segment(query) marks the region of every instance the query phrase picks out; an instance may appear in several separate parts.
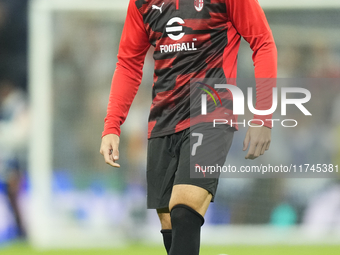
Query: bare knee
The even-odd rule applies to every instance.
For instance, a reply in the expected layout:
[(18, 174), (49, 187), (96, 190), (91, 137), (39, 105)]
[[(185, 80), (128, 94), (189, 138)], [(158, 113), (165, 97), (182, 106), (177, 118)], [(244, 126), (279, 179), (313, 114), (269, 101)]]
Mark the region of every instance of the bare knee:
[(170, 213), (169, 208), (164, 208), (162, 209), (157, 209), (157, 213), (160, 220), (161, 226), (163, 230), (166, 229), (172, 229), (171, 222)]
[(204, 216), (207, 210), (211, 200), (212, 196), (208, 191), (202, 188), (196, 186), (190, 185), (175, 185), (173, 188), (172, 194), (169, 205), (169, 209), (171, 210), (175, 205), (180, 204), (184, 204), (190, 207), (199, 213), (203, 216)]

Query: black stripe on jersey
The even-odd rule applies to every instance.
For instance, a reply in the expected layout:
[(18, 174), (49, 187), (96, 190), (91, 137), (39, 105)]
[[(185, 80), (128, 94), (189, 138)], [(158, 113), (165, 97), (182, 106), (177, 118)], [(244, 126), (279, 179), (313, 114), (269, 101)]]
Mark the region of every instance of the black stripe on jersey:
[(147, 2), (146, 0), (136, 0), (135, 2), (135, 6), (136, 5), (138, 9), (142, 8), (143, 5), (148, 3)]

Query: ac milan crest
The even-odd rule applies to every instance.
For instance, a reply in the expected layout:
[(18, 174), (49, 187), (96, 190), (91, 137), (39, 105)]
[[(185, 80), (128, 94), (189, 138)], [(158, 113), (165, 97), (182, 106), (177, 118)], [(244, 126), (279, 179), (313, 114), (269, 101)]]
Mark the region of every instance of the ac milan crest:
[(199, 12), (203, 9), (204, 5), (204, 0), (196, 0), (194, 1), (195, 9)]

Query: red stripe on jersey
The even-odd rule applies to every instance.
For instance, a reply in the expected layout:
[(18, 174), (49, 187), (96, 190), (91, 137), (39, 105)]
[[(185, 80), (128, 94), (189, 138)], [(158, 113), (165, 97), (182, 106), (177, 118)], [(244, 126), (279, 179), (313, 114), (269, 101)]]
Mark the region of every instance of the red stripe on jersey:
[(198, 73), (182, 74), (178, 75), (176, 81), (176, 85), (174, 89), (176, 89), (183, 86), (189, 86), (188, 81), (195, 78), (196, 79), (204, 79), (205, 77), (205, 72), (202, 72), (202, 71)]
[(156, 97), (153, 99), (152, 108), (156, 105), (163, 104), (168, 104), (169, 102), (169, 98), (171, 98), (170, 96), (173, 92), (173, 90), (169, 91), (165, 91), (157, 93)]
[(210, 13), (211, 19), (213, 19), (217, 21), (217, 22), (221, 22), (225, 21), (226, 23), (227, 18), (225, 14), (226, 13)]
[(225, 0), (210, 0), (210, 4), (214, 4), (225, 3)]
[(153, 122), (148, 122), (148, 138), (152, 137), (151, 136), (151, 132), (156, 124), (158, 122), (156, 121), (151, 121)]
[(186, 120), (181, 121), (177, 124), (175, 128), (175, 132), (177, 132), (181, 131), (185, 129), (189, 126), (190, 126), (190, 119), (186, 119)]

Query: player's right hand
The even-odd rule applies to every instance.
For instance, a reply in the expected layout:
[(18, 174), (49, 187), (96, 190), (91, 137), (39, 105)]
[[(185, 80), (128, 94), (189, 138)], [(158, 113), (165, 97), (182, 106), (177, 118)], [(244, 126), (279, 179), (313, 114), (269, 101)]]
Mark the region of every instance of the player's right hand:
[(119, 150), (118, 150), (120, 138), (117, 135), (113, 134), (109, 134), (102, 137), (101, 147), (100, 148), (100, 152), (104, 157), (106, 163), (114, 167), (120, 168), (119, 167), (121, 166), (116, 162), (119, 158)]

